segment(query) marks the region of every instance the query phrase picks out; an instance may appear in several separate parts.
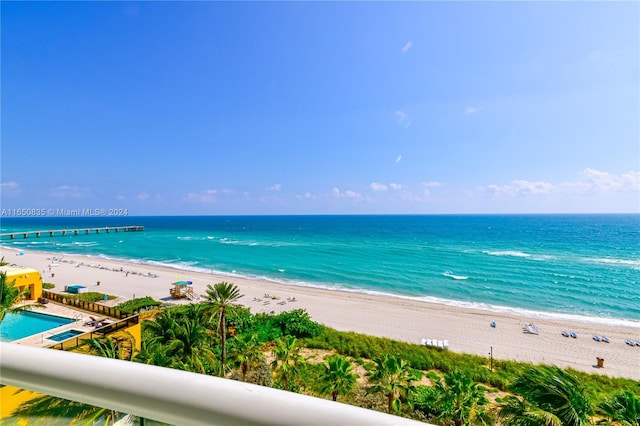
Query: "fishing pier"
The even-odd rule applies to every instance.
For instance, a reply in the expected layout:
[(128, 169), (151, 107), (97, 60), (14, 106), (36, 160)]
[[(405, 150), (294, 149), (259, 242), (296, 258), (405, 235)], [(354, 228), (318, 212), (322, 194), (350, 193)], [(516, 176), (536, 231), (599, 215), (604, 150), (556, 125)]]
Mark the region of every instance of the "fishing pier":
[(106, 233), (131, 232), (144, 231), (144, 226), (118, 226), (116, 227), (84, 228), (74, 229), (43, 230), (31, 231), (24, 231), (4, 233), (0, 233), (0, 239), (11, 239), (11, 240), (21, 237), (24, 239), (31, 237), (39, 238), (42, 236), (56, 237), (54, 236), (79, 235), (84, 235)]

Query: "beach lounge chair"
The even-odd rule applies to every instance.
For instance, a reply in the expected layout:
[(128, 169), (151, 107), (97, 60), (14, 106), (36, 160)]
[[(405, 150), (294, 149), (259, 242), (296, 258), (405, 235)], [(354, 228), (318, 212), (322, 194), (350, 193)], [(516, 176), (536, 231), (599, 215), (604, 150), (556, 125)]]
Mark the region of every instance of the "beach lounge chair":
[(447, 340), (443, 340), (443, 344), (444, 350), (449, 350), (449, 341)]
[(99, 323), (101, 326), (104, 325), (108, 324), (109, 317), (105, 317), (99, 318), (97, 319), (91, 316), (89, 321), (85, 323), (86, 324), (84, 325), (97, 327)]
[(577, 333), (573, 332), (572, 332), (570, 333), (570, 337), (575, 338), (579, 337), (577, 335)]
[(610, 343), (610, 339), (608, 337), (604, 336), (601, 339), (601, 341), (606, 343)]
[(627, 340), (624, 342), (630, 346), (634, 346), (635, 344), (635, 342), (631, 340), (627, 339), (629, 340)]
[(563, 332), (561, 334), (565, 337), (569, 337), (569, 332), (565, 331), (561, 331)]
[(594, 335), (593, 338), (593, 340), (597, 341), (595, 342), (600, 342), (601, 340), (600, 336), (596, 335)]
[(426, 346), (427, 340), (428, 339), (422, 338), (421, 343), (421, 345)]

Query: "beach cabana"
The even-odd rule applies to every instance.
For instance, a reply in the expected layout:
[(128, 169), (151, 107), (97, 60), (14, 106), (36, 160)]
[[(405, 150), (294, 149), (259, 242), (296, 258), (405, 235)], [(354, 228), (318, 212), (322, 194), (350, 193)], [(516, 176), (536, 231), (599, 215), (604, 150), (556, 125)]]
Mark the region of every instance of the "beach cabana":
[(199, 295), (194, 292), (191, 286), (193, 284), (192, 281), (177, 281), (172, 283), (172, 287), (170, 290), (170, 294), (172, 298), (178, 299), (183, 298), (187, 298), (191, 300), (199, 300)]

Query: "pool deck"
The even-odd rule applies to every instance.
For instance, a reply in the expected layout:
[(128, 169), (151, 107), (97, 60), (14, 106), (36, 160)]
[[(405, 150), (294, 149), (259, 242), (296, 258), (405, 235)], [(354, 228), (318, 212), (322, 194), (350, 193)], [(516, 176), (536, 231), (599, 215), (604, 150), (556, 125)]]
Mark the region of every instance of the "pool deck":
[[(47, 339), (47, 337), (72, 329), (79, 330), (86, 332), (90, 332), (96, 328), (91, 325), (84, 325), (90, 320), (90, 316), (96, 318), (104, 318), (102, 314), (97, 314), (75, 309), (69, 307), (51, 302), (41, 307), (33, 307), (30, 311), (72, 319), (76, 318), (75, 322), (67, 324), (36, 334), (14, 341), (11, 343), (37, 347), (47, 347), (59, 343), (52, 340)], [(117, 320), (113, 318), (109, 318), (112, 322)]]

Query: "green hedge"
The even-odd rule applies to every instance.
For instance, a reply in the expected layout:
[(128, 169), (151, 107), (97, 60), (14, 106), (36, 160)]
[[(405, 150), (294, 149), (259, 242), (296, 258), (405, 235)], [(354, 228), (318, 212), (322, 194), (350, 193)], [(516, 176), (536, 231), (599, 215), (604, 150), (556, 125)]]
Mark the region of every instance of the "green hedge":
[(115, 306), (115, 309), (125, 312), (130, 313), (139, 312), (140, 310), (144, 310), (157, 307), (161, 305), (161, 302), (157, 301), (149, 296), (145, 296), (147, 297), (133, 299), (122, 303)]

